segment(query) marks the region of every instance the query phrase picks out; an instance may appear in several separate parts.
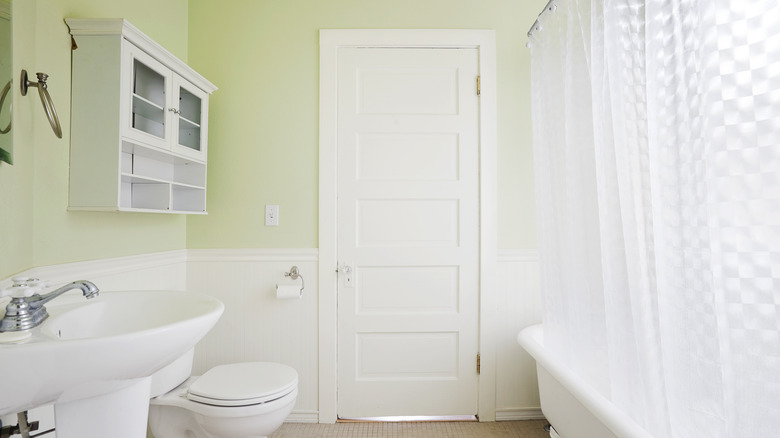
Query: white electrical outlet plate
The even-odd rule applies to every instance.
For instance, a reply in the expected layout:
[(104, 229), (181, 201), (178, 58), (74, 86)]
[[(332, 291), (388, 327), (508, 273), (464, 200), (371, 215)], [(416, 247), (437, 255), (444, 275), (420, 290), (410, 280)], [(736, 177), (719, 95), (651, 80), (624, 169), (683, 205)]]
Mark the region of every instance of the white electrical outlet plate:
[(279, 226), (279, 217), (278, 219), (279, 211), (279, 205), (265, 205), (265, 226)]

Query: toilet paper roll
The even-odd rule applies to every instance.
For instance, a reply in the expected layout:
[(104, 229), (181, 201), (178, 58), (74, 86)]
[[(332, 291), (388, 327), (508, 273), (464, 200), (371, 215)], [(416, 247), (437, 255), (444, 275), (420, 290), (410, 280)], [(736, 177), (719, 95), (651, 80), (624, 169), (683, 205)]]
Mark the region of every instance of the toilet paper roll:
[(300, 284), (276, 284), (276, 295), (277, 299), (300, 299), (302, 295), (302, 290)]

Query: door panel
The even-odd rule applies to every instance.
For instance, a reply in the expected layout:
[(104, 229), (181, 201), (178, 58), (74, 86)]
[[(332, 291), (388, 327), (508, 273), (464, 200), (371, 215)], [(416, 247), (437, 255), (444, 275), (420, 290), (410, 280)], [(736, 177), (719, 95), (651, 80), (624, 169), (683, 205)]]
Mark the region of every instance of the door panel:
[(454, 332), (444, 333), (432, 333), (386, 332), (384, 333), (358, 333), (357, 338), (357, 356), (358, 360), (357, 381), (382, 381), (403, 382), (411, 380), (449, 379), (457, 379), (458, 334)]
[(457, 313), (459, 301), (459, 266), (429, 266), (419, 265), (417, 266), (388, 266), (376, 267), (364, 266), (361, 270), (360, 281), (361, 287), (356, 290), (356, 313), (361, 315), (373, 313), (396, 313), (400, 314), (438, 312)]
[(409, 415), (472, 415), (477, 413), (477, 378), (475, 361), (478, 347), (479, 262), (478, 98), (475, 87), (478, 70), (477, 49), (448, 49), (340, 48), (338, 58), (338, 94), (337, 249), (339, 264), (351, 266), (350, 274), (341, 274), (338, 291), (338, 416), (346, 418)]
[(457, 134), (412, 134), (390, 133), (360, 133), (356, 141), (357, 166), (356, 171), (358, 181), (454, 181), (458, 179), (459, 161), (459, 139)]
[(458, 243), (458, 199), (362, 199), (355, 202), (356, 217), (357, 247), (387, 246), (400, 247), (412, 247), (445, 246), (456, 247)]
[(446, 68), (436, 68), (414, 67), (400, 68), (396, 66), (386, 68), (365, 66), (358, 71), (357, 84), (358, 114), (410, 115), (423, 114), (456, 114), (458, 110), (457, 93), (458, 76), (457, 65)]

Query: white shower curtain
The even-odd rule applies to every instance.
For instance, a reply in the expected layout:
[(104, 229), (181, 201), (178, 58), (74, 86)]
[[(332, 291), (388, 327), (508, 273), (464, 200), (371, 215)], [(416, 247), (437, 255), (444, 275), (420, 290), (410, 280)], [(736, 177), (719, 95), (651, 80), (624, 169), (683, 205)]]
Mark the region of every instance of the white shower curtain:
[(780, 437), (780, 6), (777, 0), (554, 0), (554, 10), (543, 14), (531, 36), (535, 161), (546, 344), (575, 371), (658, 438)]

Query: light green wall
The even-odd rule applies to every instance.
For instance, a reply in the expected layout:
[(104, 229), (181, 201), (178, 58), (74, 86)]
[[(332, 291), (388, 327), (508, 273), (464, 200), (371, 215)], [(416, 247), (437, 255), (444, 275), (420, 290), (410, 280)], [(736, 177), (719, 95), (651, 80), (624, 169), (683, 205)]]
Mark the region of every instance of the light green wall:
[[(0, 162), (0, 277), (17, 272), (30, 266), (33, 261), (32, 236), (33, 172), (31, 148), (23, 147), (17, 139), (14, 151), (14, 166)], [(34, 51), (35, 43), (34, 35), (35, 19), (34, 9), (29, 11), (32, 3), (18, 1), (13, 4), (12, 13), (19, 16), (14, 25), (12, 39), (15, 46), (13, 65), (19, 65), (23, 53)], [(11, 134), (18, 138), (32, 138), (31, 124), (21, 124), (20, 120), (28, 118), (32, 113), (28, 100), (22, 101), (20, 93), (12, 92), (14, 118)], [(14, 78), (15, 83), (19, 80)]]
[(188, 0), (13, 0), (15, 81), (19, 71), (24, 67), (33, 74), (39, 71), (49, 73), (49, 90), (61, 120), (64, 139), (57, 139), (51, 131), (36, 94), (20, 97), (18, 92), (14, 94), (14, 165), (0, 164), (0, 261), (0, 278), (36, 266), (184, 248), (186, 244), (186, 217), (170, 215), (67, 212), (69, 143), (71, 42), (64, 17), (125, 17), (180, 58), (186, 60), (188, 39)]
[[(14, 68), (48, 72), (50, 91), (62, 121), (64, 139), (55, 139), (36, 98), (14, 95), (14, 166), (0, 165), (0, 278), (34, 266), (185, 248), (234, 247), (317, 247), (318, 87), (318, 30), (324, 28), (468, 28), (495, 29), (497, 36), (499, 177), (499, 244), (500, 248), (536, 247), (533, 205), (529, 75), (525, 33), (545, 0), (403, 0), (383, 1), (351, 0), (134, 0), (14, 0)], [(211, 100), (210, 128), (208, 216), (67, 212), (70, 93), (70, 40), (64, 17), (124, 17), (220, 87)], [(264, 204), (280, 204), (280, 227), (263, 227)]]
[[(318, 243), (318, 30), (325, 28), (466, 28), (495, 29), (497, 37), (499, 177), (499, 247), (504, 248), (536, 247), (533, 204), (530, 103), (528, 52), (524, 46), (527, 31), (546, 0), (273, 0), (189, 0), (189, 64), (220, 88), (211, 98), (209, 145), (208, 216), (187, 218), (187, 247), (194, 248), (236, 247), (316, 247)], [(264, 204), (280, 204), (280, 227), (263, 227)]]

